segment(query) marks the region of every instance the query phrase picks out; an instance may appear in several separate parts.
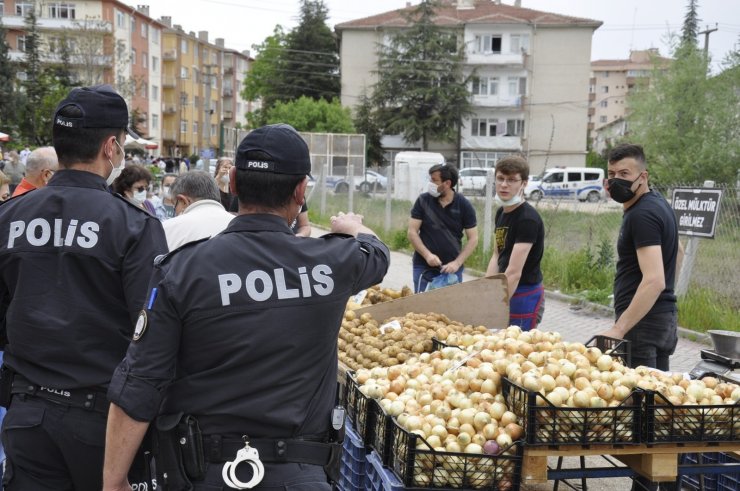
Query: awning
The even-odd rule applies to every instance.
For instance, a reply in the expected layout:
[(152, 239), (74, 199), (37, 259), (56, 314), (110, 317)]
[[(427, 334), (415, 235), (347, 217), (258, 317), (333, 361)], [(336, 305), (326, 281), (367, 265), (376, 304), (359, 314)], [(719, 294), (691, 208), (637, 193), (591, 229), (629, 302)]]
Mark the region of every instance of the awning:
[(147, 149), (156, 149), (160, 146), (155, 142), (141, 137), (137, 139), (134, 139), (129, 135), (127, 133), (125, 142), (124, 147), (133, 147)]

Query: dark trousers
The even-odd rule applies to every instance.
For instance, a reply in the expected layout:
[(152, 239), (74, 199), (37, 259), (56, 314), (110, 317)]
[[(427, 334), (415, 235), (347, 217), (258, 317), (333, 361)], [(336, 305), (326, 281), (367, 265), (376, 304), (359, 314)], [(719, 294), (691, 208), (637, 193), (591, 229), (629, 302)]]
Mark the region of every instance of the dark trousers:
[[(263, 480), (254, 489), (273, 491), (330, 491), (331, 487), (322, 466), (296, 463), (264, 464), (265, 470)], [(222, 475), (223, 463), (206, 463), (206, 477), (201, 481), (193, 482), (193, 491), (225, 491), (233, 489), (225, 484)], [(236, 474), (239, 480), (246, 483), (251, 479), (252, 474), (251, 465), (242, 462), (237, 468)]]
[[(102, 474), (107, 413), (86, 410), (59, 404), (36, 397), (21, 395), (14, 395), (2, 426), (2, 440), (7, 456), (3, 485), (6, 491), (48, 490), (63, 491), (99, 491), (102, 487)], [(137, 469), (138, 479), (132, 479), (132, 483), (140, 484), (135, 489), (147, 490), (153, 487), (141, 477), (141, 469)]]
[(633, 368), (642, 365), (665, 371), (669, 371), (669, 358), (674, 352), (678, 341), (677, 332), (677, 311), (649, 314), (644, 317), (623, 337), (631, 342), (631, 364)]

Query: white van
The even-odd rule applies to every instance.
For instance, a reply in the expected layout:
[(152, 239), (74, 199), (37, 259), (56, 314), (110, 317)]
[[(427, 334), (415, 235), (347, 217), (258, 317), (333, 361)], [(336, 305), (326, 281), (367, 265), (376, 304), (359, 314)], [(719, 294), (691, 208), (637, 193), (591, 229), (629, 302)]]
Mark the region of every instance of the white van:
[(576, 198), (582, 201), (596, 202), (605, 198), (604, 177), (604, 169), (580, 167), (560, 167), (547, 170), (541, 180), (525, 189), (525, 198), (537, 201), (543, 197), (556, 198)]
[(405, 151), (397, 153), (394, 160), (395, 171), (394, 169), (393, 199), (412, 201), (423, 192), (427, 190), (430, 177), (428, 171), (432, 166), (446, 163), (443, 154), (432, 152)]

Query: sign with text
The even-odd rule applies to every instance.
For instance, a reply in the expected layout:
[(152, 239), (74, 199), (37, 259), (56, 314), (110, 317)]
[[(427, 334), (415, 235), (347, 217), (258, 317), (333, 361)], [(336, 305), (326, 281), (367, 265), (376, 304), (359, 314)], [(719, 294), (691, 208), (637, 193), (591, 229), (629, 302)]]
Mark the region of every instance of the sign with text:
[(714, 238), (716, 222), (718, 217), (722, 193), (722, 189), (700, 188), (678, 188), (673, 190), (672, 207), (676, 216), (679, 234), (701, 237)]

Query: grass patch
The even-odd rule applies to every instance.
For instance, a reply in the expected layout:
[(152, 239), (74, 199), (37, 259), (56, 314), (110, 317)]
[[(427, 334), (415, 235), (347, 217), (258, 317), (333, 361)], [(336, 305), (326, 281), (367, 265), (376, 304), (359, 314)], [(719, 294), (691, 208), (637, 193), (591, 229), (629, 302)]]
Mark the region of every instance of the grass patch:
[(730, 299), (718, 296), (716, 292), (703, 288), (693, 288), (683, 297), (679, 298), (678, 305), (679, 325), (683, 327), (689, 327), (694, 330), (704, 332), (714, 329), (736, 331), (740, 332), (740, 318)]

